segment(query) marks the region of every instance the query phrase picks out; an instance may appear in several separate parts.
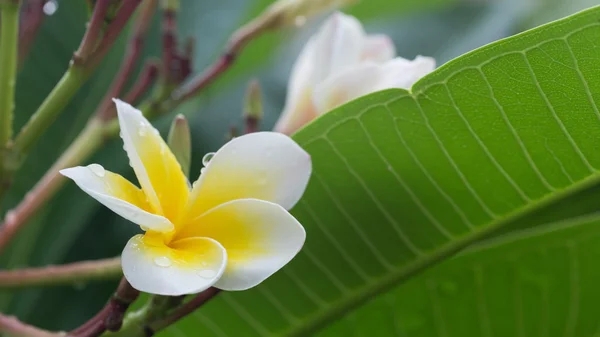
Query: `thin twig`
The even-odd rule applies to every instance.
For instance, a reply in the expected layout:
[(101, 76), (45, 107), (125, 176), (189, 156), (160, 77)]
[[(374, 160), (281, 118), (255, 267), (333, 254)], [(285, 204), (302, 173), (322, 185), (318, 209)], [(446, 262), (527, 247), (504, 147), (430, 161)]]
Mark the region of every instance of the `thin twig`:
[(212, 287), (198, 294), (192, 299), (171, 312), (167, 317), (151, 324), (149, 327), (153, 332), (157, 332), (171, 325), (193, 312), (201, 306), (217, 295), (221, 290), (217, 288)]
[(176, 104), (179, 102), (184, 101), (198, 94), (204, 88), (210, 84), (233, 65), (238, 56), (248, 43), (269, 30), (271, 26), (263, 20), (255, 20), (242, 27), (233, 33), (221, 57), (215, 62), (207, 68), (199, 75), (195, 77), (173, 93), (171, 103)]
[(124, 57), (119, 70), (110, 86), (109, 90), (104, 97), (101, 102), (96, 113), (102, 120), (110, 120), (116, 116), (116, 111), (112, 108), (113, 104), (112, 99), (120, 97), (125, 86), (132, 73), (139, 58), (146, 40), (149, 28), (151, 22), (157, 6), (158, 0), (145, 0), (142, 5), (141, 10), (138, 16), (135, 20), (135, 26), (133, 34), (129, 41)]
[(93, 12), (87, 28), (83, 38), (77, 51), (74, 53), (73, 60), (76, 64), (82, 64), (86, 62), (88, 58), (94, 51), (99, 41), (104, 24), (105, 18), (112, 0), (97, 0), (95, 3)]
[(69, 167), (76, 166), (81, 160), (97, 150), (103, 143), (103, 133), (102, 122), (96, 119), (92, 119), (84, 129), (61, 156), (34, 187), (14, 209), (6, 213), (4, 221), (0, 227), (0, 252), (5, 248), (12, 239), (24, 225), (61, 186), (65, 178), (58, 172), (62, 169)]
[(35, 286), (53, 286), (67, 284), (71, 284), (96, 280), (112, 279), (118, 277), (122, 274), (120, 263), (120, 257), (115, 258), (91, 261), (85, 261), (62, 265), (36, 268), (30, 268), (14, 270), (0, 270), (0, 288), (19, 288)]
[[(159, 75), (159, 67), (157, 62), (153, 61), (148, 61), (145, 65), (136, 81), (134, 85), (124, 96), (125, 101), (131, 104), (135, 104), (150, 88), (155, 82)], [(114, 109), (114, 105), (110, 107)]]
[(11, 336), (28, 337), (61, 337), (68, 336), (63, 332), (51, 332), (34, 327), (35, 326), (28, 325), (20, 321), (16, 317), (10, 316), (6, 316), (0, 313), (0, 335), (4, 336), (5, 333)]
[(89, 64), (92, 68), (99, 64), (111, 47), (135, 10), (142, 0), (123, 0), (123, 3), (120, 8), (114, 19), (107, 28), (103, 38), (89, 60)]

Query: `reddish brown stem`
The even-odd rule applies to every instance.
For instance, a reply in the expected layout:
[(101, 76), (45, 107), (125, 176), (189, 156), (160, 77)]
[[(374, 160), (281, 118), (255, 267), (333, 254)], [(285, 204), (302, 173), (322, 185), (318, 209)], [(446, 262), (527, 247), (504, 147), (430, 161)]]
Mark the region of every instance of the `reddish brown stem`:
[(125, 313), (130, 305), (136, 300), (140, 292), (132, 288), (125, 278), (122, 279), (117, 289), (105, 307), (91, 319), (78, 328), (68, 334), (73, 337), (95, 337), (100, 335), (105, 331), (118, 331), (121, 327)]
[(26, 324), (20, 321), (15, 317), (11, 316), (7, 316), (0, 314), (0, 336), (4, 336), (5, 334), (11, 336), (18, 336), (41, 337), (65, 337), (67, 334), (60, 332), (51, 332), (39, 329), (39, 328)]
[(28, 53), (40, 27), (41, 27), (44, 17), (43, 7), (48, 0), (30, 0), (24, 4), (21, 15), (20, 29), (19, 34), (19, 64), (22, 64)]
[(173, 311), (165, 318), (156, 322), (151, 324), (150, 328), (153, 332), (157, 332), (171, 325), (193, 312), (201, 306), (217, 295), (221, 291), (222, 290), (212, 287), (198, 294), (191, 300), (185, 303)]
[(120, 8), (114, 19), (107, 28), (103, 38), (89, 59), (89, 64), (92, 68), (99, 64), (115, 41), (127, 22), (142, 0), (123, 0), (123, 3)]
[(109, 90), (101, 102), (96, 113), (102, 121), (110, 120), (116, 116), (116, 110), (112, 108), (113, 104), (112, 99), (120, 97), (129, 77), (130, 77), (141, 54), (148, 32), (151, 21), (157, 6), (157, 0), (145, 0), (142, 6), (141, 11), (135, 22), (134, 32), (129, 42), (122, 62), (120, 68), (112, 82)]
[(95, 3), (93, 12), (86, 31), (78, 49), (73, 56), (73, 62), (80, 64), (85, 62), (95, 49), (99, 41), (101, 32), (104, 24), (105, 18), (112, 0), (97, 0)]
[(168, 82), (171, 83), (174, 81), (172, 77), (178, 66), (177, 61), (177, 47), (176, 24), (176, 12), (171, 9), (164, 9), (162, 16), (162, 36), (163, 48), (162, 52), (163, 68), (164, 73)]
[(208, 85), (210, 84), (233, 65), (237, 57), (249, 42), (267, 31), (270, 27), (265, 21), (253, 21), (237, 30), (231, 37), (224, 52), (220, 58), (201, 73), (179, 89), (174, 92), (171, 99), (176, 103), (186, 100), (197, 94)]
[(159, 73), (159, 67), (157, 62), (150, 61), (146, 63), (134, 85), (124, 96), (125, 101), (131, 104), (135, 103), (141, 98), (144, 93), (146, 93), (158, 77)]

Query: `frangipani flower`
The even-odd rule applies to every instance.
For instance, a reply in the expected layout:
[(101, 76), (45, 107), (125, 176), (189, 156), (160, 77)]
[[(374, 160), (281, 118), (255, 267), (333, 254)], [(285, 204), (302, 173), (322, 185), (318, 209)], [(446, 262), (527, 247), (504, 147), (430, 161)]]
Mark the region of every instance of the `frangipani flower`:
[(132, 286), (141, 291), (162, 295), (180, 295), (200, 292), (212, 286), (225, 290), (243, 290), (257, 285), (289, 262), (300, 250), (305, 240), (305, 231), (295, 218), (288, 213), (304, 192), (311, 173), (311, 160), (309, 155), (287, 136), (271, 132), (262, 132), (245, 135), (230, 141), (214, 154), (195, 183), (190, 187), (175, 157), (159, 134), (138, 110), (123, 102), (115, 99), (124, 147), (140, 184), (141, 189), (117, 174), (108, 171), (98, 164), (61, 170), (62, 174), (72, 179), (81, 189), (119, 215), (139, 225), (146, 232), (129, 240), (122, 254), (122, 267), (125, 276)]
[(413, 61), (395, 56), (396, 52), (391, 40), (385, 35), (367, 35), (357, 18), (337, 12), (327, 19), (321, 28), (307, 43), (293, 67), (289, 83), (286, 104), (280, 118), (275, 127), (276, 131), (288, 134), (292, 133), (318, 116), (356, 98), (373, 92), (391, 88), (410, 88), (415, 82), (435, 69), (435, 60), (429, 57), (417, 56)]

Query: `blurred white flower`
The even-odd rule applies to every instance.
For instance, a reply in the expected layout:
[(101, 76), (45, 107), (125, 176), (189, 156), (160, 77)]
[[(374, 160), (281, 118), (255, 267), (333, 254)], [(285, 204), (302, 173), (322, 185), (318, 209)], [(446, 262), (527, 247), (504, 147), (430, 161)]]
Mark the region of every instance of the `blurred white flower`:
[(336, 12), (329, 18), (305, 46), (293, 68), (289, 84), (286, 104), (274, 131), (290, 134), (320, 115), (327, 112), (340, 105), (366, 94), (390, 88), (409, 88), (422, 77), (435, 69), (435, 60), (429, 57), (417, 56), (413, 61), (396, 56), (395, 48), (389, 37), (379, 34), (367, 35), (359, 21), (351, 16)]
[(205, 166), (200, 177), (190, 188), (177, 160), (157, 131), (143, 116), (140, 111), (121, 101), (115, 100), (125, 149), (142, 189), (117, 174), (108, 171), (98, 164), (61, 170), (62, 174), (72, 179), (82, 190), (119, 215), (139, 225), (145, 233), (134, 237), (127, 243), (122, 255), (122, 266), (125, 277), (133, 287), (141, 291), (162, 295), (178, 295), (198, 293), (212, 286), (225, 290), (242, 290), (255, 286), (284, 266), (299, 252), (305, 240), (305, 230), (288, 211), (301, 197), (307, 185), (312, 169), (310, 156), (287, 136), (273, 132), (261, 132), (245, 135), (230, 141), (217, 152), (204, 157)]

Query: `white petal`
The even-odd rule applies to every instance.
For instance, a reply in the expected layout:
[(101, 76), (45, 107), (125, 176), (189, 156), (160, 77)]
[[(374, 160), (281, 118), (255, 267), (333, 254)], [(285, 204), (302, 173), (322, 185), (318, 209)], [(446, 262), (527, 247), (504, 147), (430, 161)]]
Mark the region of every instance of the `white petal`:
[(401, 58), (396, 58), (390, 61), (380, 64), (369, 62), (364, 63), (350, 70), (330, 78), (318, 86), (313, 97), (318, 114), (322, 114), (350, 101), (367, 94), (386, 89), (397, 88), (410, 89), (413, 84), (425, 75), (434, 70), (435, 66), (435, 62), (432, 58), (419, 56), (413, 61), (408, 60)]
[(284, 266), (297, 254), (304, 244), (306, 236), (304, 229), (292, 215), (279, 205), (269, 202), (253, 199), (242, 199), (228, 202), (210, 210), (185, 227), (182, 232), (176, 234), (184, 237), (200, 235), (214, 239), (224, 246), (228, 254), (227, 270), (214, 286), (224, 290), (243, 290), (256, 286)]
[(329, 77), (354, 67), (363, 59), (367, 42), (364, 31), (360, 23), (356, 18), (340, 13), (335, 13), (328, 18), (320, 29), (307, 43), (303, 49), (293, 67), (288, 85), (288, 89), (285, 106), (281, 115), (275, 126), (275, 131), (287, 134), (291, 134), (318, 116), (312, 102), (312, 96), (316, 86)]
[(158, 232), (168, 232), (174, 229), (173, 224), (167, 219), (161, 216), (149, 212), (151, 207), (145, 202), (145, 198), (142, 191), (120, 176), (106, 170), (101, 166), (97, 164), (92, 164), (86, 167), (80, 166), (61, 170), (60, 173), (74, 181), (82, 190), (107, 207), (119, 215), (132, 222)]
[(307, 185), (312, 171), (311, 158), (302, 148), (289, 137), (279, 133), (271, 132), (257, 132), (236, 138), (224, 145), (212, 158), (196, 183), (190, 196), (190, 202), (186, 219), (191, 220), (212, 208), (226, 202), (238, 199), (251, 198), (269, 201), (276, 203), (287, 209), (291, 209), (301, 197)]
[[(224, 248), (217, 242), (208, 238), (190, 238), (187, 242), (173, 243), (175, 247), (157, 246), (152, 246), (148, 244), (141, 234), (130, 239), (123, 251), (121, 260), (124, 276), (134, 288), (140, 291), (158, 295), (175, 296), (198, 293), (211, 287), (221, 276), (225, 269), (227, 261), (227, 254)], [(192, 251), (187, 251), (190, 247), (194, 250), (198, 250), (198, 257), (190, 261), (178, 258), (182, 253), (191, 255)]]
[(321, 28), (315, 37), (314, 54), (314, 76), (319, 80), (314, 82), (316, 83), (353, 67), (359, 63), (361, 59), (365, 45), (365, 40), (366, 36), (361, 24), (355, 17), (349, 16), (338, 12), (331, 15)]
[(373, 34), (375, 35), (370, 35), (366, 38), (362, 56), (362, 60), (366, 61), (370, 61), (378, 63), (382, 63), (390, 60), (394, 58), (396, 54), (396, 51), (393, 42), (388, 35), (381, 34)]
[(139, 110), (124, 102), (115, 99), (124, 146), (137, 177), (150, 203), (158, 213), (174, 221), (180, 215), (187, 200), (189, 192), (186, 179), (177, 160), (164, 141), (157, 130), (149, 123)]

